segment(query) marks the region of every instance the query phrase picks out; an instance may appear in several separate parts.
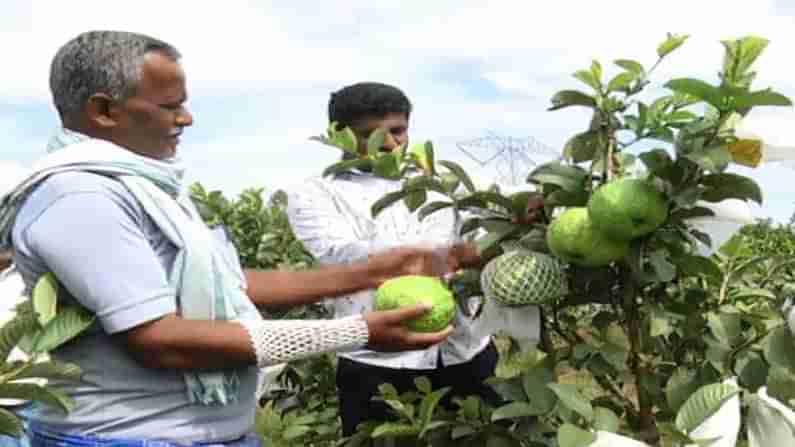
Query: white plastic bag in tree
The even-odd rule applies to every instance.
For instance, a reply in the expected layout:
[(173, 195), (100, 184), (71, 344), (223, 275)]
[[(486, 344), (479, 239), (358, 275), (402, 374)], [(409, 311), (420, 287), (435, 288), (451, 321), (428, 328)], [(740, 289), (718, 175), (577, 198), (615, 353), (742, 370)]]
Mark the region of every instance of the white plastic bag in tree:
[(259, 372), (256, 396), (258, 400), (264, 397), (268, 397), (272, 393), (280, 387), (276, 380), (279, 374), (286, 368), (287, 364), (286, 363), (283, 363), (261, 368)]
[[(765, 129), (765, 122), (762, 118), (758, 119), (752, 114), (744, 119), (739, 119), (734, 128), (734, 133), (737, 138), (735, 143), (730, 144), (727, 148), (732, 155), (735, 162), (751, 167), (756, 167), (761, 163), (782, 162), (790, 162), (795, 160), (795, 140), (792, 136), (774, 132), (768, 132), (769, 129)], [(764, 139), (758, 134), (765, 134)]]
[(518, 344), (521, 350), (524, 351), (536, 346), (540, 340), (540, 329), (541, 325), (539, 308), (535, 306), (508, 307), (499, 305), (493, 300), (486, 298), (481, 313), (473, 323), (473, 333), (487, 335), (498, 333), (511, 336)]
[(716, 203), (698, 202), (697, 206), (708, 208), (713, 211), (714, 215), (687, 219), (686, 222), (696, 229), (709, 235), (711, 240), (711, 246), (698, 242), (699, 253), (704, 256), (709, 256), (728, 240), (745, 225), (753, 223), (753, 218), (750, 207), (746, 202), (735, 199), (731, 199)]
[(601, 431), (596, 431), (596, 440), (588, 446), (590, 447), (650, 447), (646, 444), (611, 432)]
[(756, 394), (746, 398), (749, 405), (747, 421), (749, 447), (795, 446), (795, 412), (782, 403), (767, 394), (766, 387), (762, 387)]
[[(705, 420), (688, 434), (694, 440), (705, 440), (718, 439), (709, 447), (735, 447), (739, 433), (741, 424), (740, 415), (740, 399), (738, 393), (725, 402), (717, 411)], [(724, 380), (723, 384), (738, 385), (735, 378)], [(691, 444), (686, 447), (698, 447), (698, 444)]]

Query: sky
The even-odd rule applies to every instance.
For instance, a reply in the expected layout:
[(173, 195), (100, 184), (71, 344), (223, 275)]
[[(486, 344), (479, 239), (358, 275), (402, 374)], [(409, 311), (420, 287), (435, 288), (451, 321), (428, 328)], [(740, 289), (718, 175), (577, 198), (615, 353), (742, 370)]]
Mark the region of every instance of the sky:
[[(694, 76), (716, 83), (722, 55), (720, 40), (754, 33), (772, 40), (758, 64), (757, 88), (771, 87), (794, 98), (795, 3), (790, 0), (673, 0), (651, 3), (620, 0), (605, 2), (558, 0), (551, 2), (464, 0), (405, 1), (344, 0), (321, 2), (304, 0), (199, 2), (138, 0), (129, 2), (33, 0), (0, 0), (0, 47), (4, 62), (0, 77), (0, 186), (41, 156), (48, 137), (58, 125), (47, 86), (50, 59), (61, 45), (81, 32), (93, 29), (116, 29), (146, 33), (170, 42), (181, 49), (195, 125), (184, 133), (179, 150), (191, 179), (233, 195), (247, 187), (286, 188), (320, 172), (340, 156), (335, 150), (308, 143), (308, 138), (325, 130), (328, 93), (358, 81), (377, 81), (395, 84), (412, 99), (411, 139), (432, 139), (440, 158), (458, 161), (484, 181), (507, 173), (507, 161), (482, 167), (470, 157), (486, 160), (495, 152), (488, 144), (470, 145), (466, 154), (458, 143), (487, 141), (489, 136), (533, 141), (532, 162), (543, 162), (559, 151), (569, 137), (587, 127), (589, 115), (585, 110), (567, 109), (549, 113), (550, 99), (558, 89), (585, 88), (570, 74), (598, 59), (609, 76), (619, 71), (610, 61), (629, 57), (650, 66), (656, 58), (655, 49), (667, 32), (688, 33), (692, 37), (656, 70), (653, 84), (658, 87), (671, 77)], [(757, 180), (765, 193), (764, 205), (752, 207), (753, 216), (787, 222), (795, 209), (791, 183), (795, 168), (781, 164), (771, 164), (755, 169), (734, 169)], [(759, 109), (749, 116), (747, 125), (768, 141), (795, 146), (795, 109), (790, 107)], [(529, 160), (515, 165), (523, 172), (530, 169)]]

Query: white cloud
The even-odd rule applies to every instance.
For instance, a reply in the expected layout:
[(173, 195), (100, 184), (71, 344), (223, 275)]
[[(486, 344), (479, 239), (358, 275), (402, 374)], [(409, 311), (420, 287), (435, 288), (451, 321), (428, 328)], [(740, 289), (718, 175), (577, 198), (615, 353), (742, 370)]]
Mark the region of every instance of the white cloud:
[[(586, 2), (579, 0), (557, 0), (552, 2), (452, 0), (387, 2), (341, 0), (336, 2), (228, 0), (221, 3), (141, 0), (134, 2), (32, 0), (28, 2), (5, 1), (0, 26), (0, 46), (9, 65), (0, 84), (0, 103), (6, 111), (24, 105), (51, 111), (47, 82), (50, 59), (59, 46), (78, 33), (91, 29), (124, 29), (152, 34), (175, 44), (182, 51), (191, 89), (191, 103), (203, 112), (183, 143), (184, 156), (200, 179), (233, 192), (247, 186), (287, 183), (318, 172), (337, 155), (300, 153), (302, 138), (322, 130), (327, 92), (360, 79), (394, 83), (408, 92), (415, 106), (412, 137), (436, 139), (446, 157), (460, 157), (454, 142), (483, 136), (486, 129), (518, 137), (531, 135), (558, 149), (567, 136), (587, 125), (587, 113), (578, 109), (547, 113), (548, 99), (556, 90), (578, 86), (570, 74), (598, 57), (608, 73), (615, 73), (610, 61), (619, 57), (640, 59), (648, 68), (654, 61), (656, 46), (668, 31), (691, 33), (691, 39), (658, 69), (658, 81), (674, 75), (701, 75), (714, 80), (723, 54), (719, 39), (751, 33), (767, 36), (773, 42), (759, 62), (759, 86), (771, 84), (788, 94), (795, 94), (790, 68), (795, 29), (792, 17), (775, 17), (773, 0), (672, 0), (662, 4), (644, 4), (636, 1)], [(789, 139), (795, 112), (769, 109), (752, 117), (765, 134)], [(17, 142), (18, 134), (0, 132), (0, 147)], [(764, 181), (773, 186), (785, 168), (771, 174), (760, 173)], [(42, 129), (39, 139), (44, 140), (51, 129)]]

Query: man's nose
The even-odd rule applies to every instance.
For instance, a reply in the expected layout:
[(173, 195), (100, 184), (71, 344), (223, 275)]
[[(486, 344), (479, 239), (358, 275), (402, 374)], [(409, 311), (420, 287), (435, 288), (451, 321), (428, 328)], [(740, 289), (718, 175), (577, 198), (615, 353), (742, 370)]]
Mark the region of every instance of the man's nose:
[(181, 127), (187, 127), (193, 125), (193, 116), (188, 110), (183, 108), (176, 116), (176, 124)]
[(385, 135), (384, 141), (382, 145), (382, 149), (390, 151), (393, 150), (399, 146), (399, 144), (397, 140), (391, 133), (387, 132)]

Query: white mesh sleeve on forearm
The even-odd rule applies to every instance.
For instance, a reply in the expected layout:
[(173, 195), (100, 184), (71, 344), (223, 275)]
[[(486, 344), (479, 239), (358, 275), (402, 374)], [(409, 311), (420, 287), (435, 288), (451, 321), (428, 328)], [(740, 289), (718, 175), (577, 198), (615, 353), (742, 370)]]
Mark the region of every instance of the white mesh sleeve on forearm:
[(238, 321), (248, 332), (256, 355), (258, 367), (263, 367), (328, 352), (344, 351), (363, 347), (368, 341), (369, 331), (362, 314), (349, 317), (331, 320), (242, 320)]

